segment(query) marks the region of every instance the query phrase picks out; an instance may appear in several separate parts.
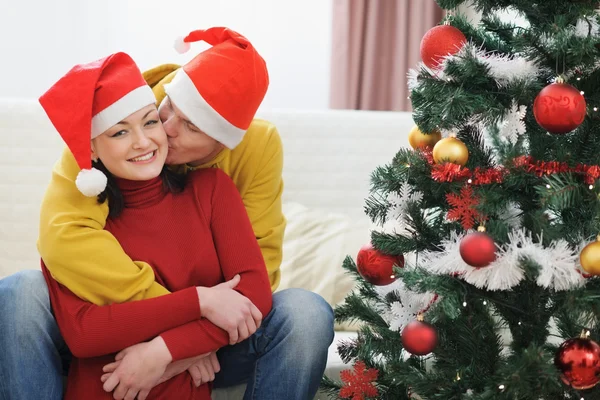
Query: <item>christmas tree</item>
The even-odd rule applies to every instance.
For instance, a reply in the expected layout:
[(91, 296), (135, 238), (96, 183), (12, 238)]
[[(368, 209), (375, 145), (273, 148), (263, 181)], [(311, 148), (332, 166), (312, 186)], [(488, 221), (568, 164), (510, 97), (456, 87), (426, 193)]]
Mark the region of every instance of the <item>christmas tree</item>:
[[(337, 322), (360, 321), (358, 338), (339, 345), (338, 352), (353, 368), (342, 373), (341, 384), (325, 378), (322, 387), (334, 398), (365, 399), (578, 399), (600, 399), (600, 310), (600, 136), (600, 21), (596, 11), (600, 0), (436, 0), (448, 12), (446, 18), (424, 36), (421, 43), (422, 62), (408, 76), (415, 126), (409, 135), (409, 145), (372, 173), (372, 188), (364, 210), (381, 228), (372, 232), (371, 243), (360, 250), (356, 262), (349, 256), (343, 267), (356, 276), (357, 288), (336, 311)], [(482, 14), (482, 21), (474, 26), (455, 9), (466, 2)], [(520, 18), (501, 18), (508, 11)]]

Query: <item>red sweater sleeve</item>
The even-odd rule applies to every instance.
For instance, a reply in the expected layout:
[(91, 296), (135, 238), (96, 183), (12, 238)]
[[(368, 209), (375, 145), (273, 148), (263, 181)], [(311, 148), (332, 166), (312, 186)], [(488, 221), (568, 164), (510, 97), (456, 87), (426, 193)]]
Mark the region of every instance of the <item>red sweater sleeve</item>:
[[(212, 169), (203, 171), (195, 171), (190, 174), (201, 173), (202, 185), (196, 186), (207, 188), (212, 177), (214, 184), (212, 194), (209, 190), (197, 191), (199, 196), (210, 196), (210, 222), (212, 234), (223, 275), (225, 280), (231, 280), (238, 273), (241, 278), (236, 290), (250, 300), (261, 312), (264, 317), (270, 312), (272, 304), (272, 293), (265, 263), (240, 195), (232, 180), (222, 170)], [(170, 330), (161, 334), (175, 361), (215, 351), (229, 343), (229, 335), (206, 319), (201, 319)], [(208, 204), (207, 200), (198, 198), (202, 205)]]
[(125, 348), (153, 338), (165, 331), (185, 324), (200, 318), (200, 309), (196, 288), (192, 287), (170, 294), (150, 299), (103, 306), (98, 306), (81, 299), (55, 280), (42, 262), (42, 271), (46, 280), (55, 317), (62, 335), (73, 355), (79, 358), (100, 356), (115, 353)]

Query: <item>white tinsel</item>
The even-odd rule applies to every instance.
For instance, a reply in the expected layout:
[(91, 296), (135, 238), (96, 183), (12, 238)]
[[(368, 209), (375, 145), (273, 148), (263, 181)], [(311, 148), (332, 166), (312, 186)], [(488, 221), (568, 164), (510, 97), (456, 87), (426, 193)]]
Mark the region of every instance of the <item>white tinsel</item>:
[(460, 255), (459, 250), (460, 242), (465, 235), (454, 232), (451, 232), (450, 238), (442, 239), (440, 251), (429, 251), (423, 252), (420, 256), (421, 259), (419, 265), (434, 274), (446, 274), (463, 273), (467, 268), (471, 268), (465, 263)]
[(482, 63), (488, 67), (490, 75), (496, 80), (499, 86), (505, 86), (515, 81), (524, 80), (535, 80), (542, 71), (538, 63), (527, 59), (518, 55), (501, 55), (492, 53), (479, 49), (470, 43), (462, 47), (456, 55), (452, 55), (445, 57), (444, 64), (444, 68), (447, 62), (462, 58), (469, 56), (477, 58)]
[(574, 31), (575, 36), (583, 38), (587, 38), (589, 36), (597, 36), (600, 32), (600, 26), (597, 21), (597, 19), (593, 17), (587, 18), (582, 18), (578, 20), (576, 25)]
[(536, 262), (542, 266), (537, 281), (537, 285), (547, 288), (552, 288), (558, 291), (567, 290), (584, 285), (585, 279), (579, 272), (577, 266), (579, 257), (579, 253), (569, 248), (569, 243), (561, 239), (552, 243), (549, 248), (544, 249), (544, 253), (535, 258)]
[(407, 75), (408, 79), (407, 78), (409, 92), (410, 91), (411, 91), (419, 86), (418, 77), (419, 72), (415, 69), (410, 69)]
[(458, 53), (444, 57), (440, 67), (434, 70), (429, 68), (422, 62), (419, 62), (416, 69), (410, 69), (407, 75), (408, 79), (408, 87), (411, 91), (418, 88), (420, 84), (418, 78), (420, 71), (426, 71), (432, 77), (442, 80), (452, 81), (452, 78), (445, 73), (445, 69), (448, 63), (457, 61), (468, 56), (475, 58), (488, 67), (490, 75), (494, 78), (499, 86), (504, 87), (515, 81), (530, 80), (536, 80), (539, 75), (544, 72), (543, 67), (536, 62), (528, 59), (519, 55), (502, 55), (489, 52), (477, 47), (472, 43), (467, 43), (462, 47)]
[(423, 198), (423, 194), (418, 191), (413, 191), (412, 186), (407, 183), (403, 183), (399, 191), (400, 192), (389, 192), (387, 199), (389, 206), (387, 214), (387, 219), (401, 219), (405, 213), (410, 202), (420, 202)]
[[(418, 293), (408, 290), (402, 280), (399, 279), (389, 285), (376, 288), (382, 302), (378, 309), (382, 311), (381, 314), (388, 325), (390, 330), (396, 331), (400, 331), (409, 323), (416, 320), (418, 313), (424, 311), (431, 303), (435, 297), (435, 294), (427, 293)], [(397, 297), (401, 300), (392, 302), (388, 307), (382, 299), (393, 291)]]
[(535, 243), (530, 235), (526, 233), (523, 228), (509, 233), (508, 243), (496, 252), (497, 256), (496, 260), (486, 267), (477, 269), (468, 265), (462, 260), (459, 250), (461, 240), (465, 236), (453, 233), (449, 239), (442, 242), (442, 251), (425, 253), (422, 265), (432, 273), (441, 274), (460, 274), (465, 281), (479, 288), (484, 288), (488, 290), (507, 290), (515, 286), (524, 279), (524, 272), (520, 265), (522, 261), (528, 259), (540, 266), (540, 270), (537, 280), (538, 285), (560, 291), (572, 289), (583, 285), (586, 279), (580, 274), (579, 258), (580, 248), (570, 249), (567, 242), (563, 240), (554, 241), (549, 247), (544, 248), (541, 243)]
[[(507, 290), (517, 285), (524, 277), (524, 272), (521, 268), (519, 255), (499, 248), (496, 253), (497, 257), (489, 266), (482, 268), (475, 268), (468, 266), (462, 278), (466, 281), (479, 288), (484, 288), (491, 291), (500, 290)], [(459, 241), (458, 246), (461, 246)]]
[(500, 125), (500, 135), (511, 143), (515, 144), (519, 136), (526, 133), (526, 126), (524, 120), (528, 108), (524, 105), (518, 105), (514, 100), (511, 107), (505, 115), (503, 120)]
[(522, 211), (517, 203), (512, 202), (508, 202), (505, 209), (499, 213), (499, 219), (505, 223), (512, 229), (518, 229), (522, 224)]

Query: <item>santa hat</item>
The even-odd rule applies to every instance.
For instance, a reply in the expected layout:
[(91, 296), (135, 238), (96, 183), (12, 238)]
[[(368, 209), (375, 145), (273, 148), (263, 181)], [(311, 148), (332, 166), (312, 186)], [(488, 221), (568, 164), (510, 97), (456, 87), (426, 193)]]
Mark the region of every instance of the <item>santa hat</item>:
[(40, 103), (55, 127), (72, 153), (81, 170), (76, 179), (77, 188), (86, 196), (96, 196), (106, 189), (107, 178), (102, 172), (92, 167), (91, 154), (91, 140), (135, 112), (155, 102), (155, 98), (150, 87), (146, 84), (140, 71), (129, 55), (120, 52), (90, 63), (77, 65), (72, 69), (39, 98)]
[(194, 31), (176, 43), (176, 48), (180, 53), (189, 50), (191, 42), (204, 41), (213, 46), (196, 56), (179, 70), (171, 83), (165, 86), (165, 91), (171, 100), (196, 127), (231, 149), (240, 143), (267, 91), (269, 80), (265, 62), (247, 39), (239, 33), (224, 27), (215, 27), (204, 30)]

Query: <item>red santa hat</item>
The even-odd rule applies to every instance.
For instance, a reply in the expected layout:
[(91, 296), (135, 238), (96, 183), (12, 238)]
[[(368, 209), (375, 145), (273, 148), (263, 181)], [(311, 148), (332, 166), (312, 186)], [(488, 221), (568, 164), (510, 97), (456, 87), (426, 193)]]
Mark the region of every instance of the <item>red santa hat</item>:
[(231, 149), (236, 147), (241, 141), (265, 95), (269, 84), (268, 73), (265, 62), (245, 36), (225, 27), (214, 27), (204, 30), (194, 31), (184, 38), (177, 41), (175, 47), (180, 53), (189, 50), (191, 42), (204, 41), (213, 46), (200, 53), (178, 71), (172, 82), (165, 86), (165, 91), (171, 100), (196, 127)]
[(120, 52), (90, 63), (77, 65), (72, 69), (38, 99), (56, 129), (72, 153), (81, 170), (76, 178), (76, 185), (84, 195), (92, 197), (102, 193), (106, 187), (107, 179), (102, 172), (92, 167), (91, 154), (91, 140), (135, 112), (156, 101), (151, 89), (146, 83), (138, 67), (128, 54)]

